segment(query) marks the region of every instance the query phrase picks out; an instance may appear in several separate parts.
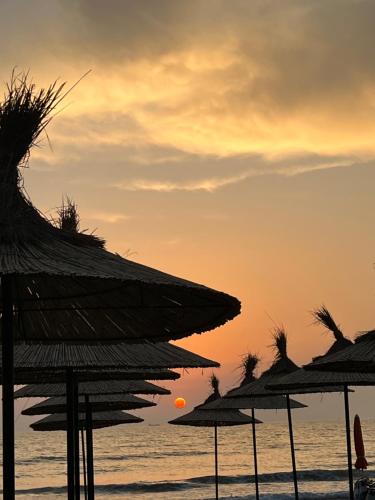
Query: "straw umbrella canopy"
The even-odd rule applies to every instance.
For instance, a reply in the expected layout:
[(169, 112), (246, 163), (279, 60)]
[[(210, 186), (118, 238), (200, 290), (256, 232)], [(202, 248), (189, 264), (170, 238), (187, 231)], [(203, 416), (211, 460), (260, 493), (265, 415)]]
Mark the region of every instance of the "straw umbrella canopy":
[[(348, 468), (349, 496), (351, 500), (354, 498), (354, 491), (352, 469), (349, 402), (348, 391), (349, 393), (349, 385), (372, 385), (375, 381), (375, 376), (363, 374), (337, 374), (333, 372), (307, 371), (304, 367), (269, 384), (267, 387), (278, 392), (283, 392), (287, 394), (298, 394), (318, 392), (344, 392), (344, 398)], [(333, 333), (335, 340), (333, 344), (325, 355), (315, 357), (313, 362), (308, 366), (317, 365), (324, 362), (324, 360), (333, 356), (340, 356), (340, 353), (344, 352), (353, 348), (352, 342), (344, 336), (342, 332), (325, 306), (320, 307), (322, 308), (313, 311), (313, 315), (318, 323), (324, 326)]]
[[(32, 381), (29, 377), (32, 368), (34, 376), (36, 370), (67, 368), (67, 381), (73, 378), (72, 370), (77, 368), (102, 368), (112, 367), (129, 369), (129, 367), (181, 367), (186, 368), (218, 366), (216, 362), (204, 358), (179, 347), (165, 343), (154, 344), (146, 341), (147, 345), (133, 345), (126, 348), (125, 344), (113, 345), (74, 345), (70, 346), (65, 344), (41, 345), (23, 345), (16, 348), (16, 359), (17, 375), (27, 367), (27, 383)], [(76, 205), (68, 199), (67, 203), (64, 202), (58, 213), (57, 223), (61, 230), (68, 232), (72, 238), (80, 238), (79, 217)], [(74, 429), (74, 422), (79, 417), (68, 412), (72, 422), (71, 429), (67, 436), (68, 445), (66, 449), (70, 450), (70, 445), (73, 441), (73, 432), (75, 435), (75, 471), (76, 495), (79, 496), (79, 461), (78, 428)], [(84, 234), (85, 241), (90, 241), (92, 246), (100, 246), (105, 242), (94, 236)], [(74, 378), (70, 385), (75, 394), (79, 394), (74, 384), (78, 374), (74, 372)], [(108, 379), (117, 376), (113, 373), (106, 373)], [(68, 474), (69, 485), (73, 483), (74, 478)], [(62, 375), (55, 372), (51, 381)], [(72, 403), (78, 407), (78, 399)], [(73, 458), (68, 459), (68, 468)], [(85, 376), (89, 379), (87, 372), (82, 372)], [(132, 378), (143, 377), (140, 374)]]
[[(109, 411), (107, 412), (97, 412), (93, 414), (93, 418), (92, 425), (93, 429), (98, 429), (106, 427), (124, 424), (137, 423), (144, 421), (142, 418), (120, 411)], [(51, 415), (29, 425), (35, 431), (63, 431), (67, 430), (67, 419), (66, 414), (60, 413)], [(86, 418), (84, 413), (79, 413), (79, 425), (80, 429), (86, 429)]]
[(167, 274), (128, 260), (105, 250), (98, 240), (93, 247), (91, 238), (72, 236), (71, 232), (55, 227), (36, 210), (22, 189), (22, 181), (19, 167), (27, 163), (31, 149), (47, 126), (54, 111), (64, 96), (64, 85), (53, 84), (47, 89), (38, 91), (26, 76), (13, 75), (0, 109), (0, 219), (1, 335), (3, 350), (3, 493), (6, 500), (15, 498), (13, 375), (13, 340), (30, 342), (83, 341), (141, 341), (148, 338), (157, 341), (176, 339), (210, 330), (222, 325), (240, 313), (240, 304), (237, 299), (226, 294)]
[[(139, 379), (137, 386), (132, 385), (127, 387), (122, 385), (134, 381), (138, 381), (139, 378), (145, 378), (158, 380), (163, 379), (174, 380), (180, 377), (179, 374), (168, 370), (144, 369), (137, 369), (139, 370), (119, 371), (113, 370), (109, 372), (96, 371), (86, 372), (81, 371), (75, 373), (76, 380), (98, 380), (90, 383), (94, 386), (90, 389), (93, 394), (115, 392), (118, 394), (129, 392), (133, 392), (137, 389), (148, 393), (169, 394), (169, 391)], [(68, 491), (70, 485), (74, 485), (75, 491), (75, 495), (79, 496), (80, 486), (79, 455), (79, 431), (77, 423), (78, 421), (78, 382), (74, 387), (73, 397), (77, 411), (74, 411), (73, 421), (68, 429), (67, 438)], [(38, 372), (34, 370), (31, 374), (38, 381), (48, 381), (47, 388), (54, 395), (56, 391), (55, 386), (56, 385), (58, 389), (57, 394), (69, 395), (67, 399), (68, 403), (70, 395), (65, 384), (54, 384), (50, 383), (67, 379), (65, 372)], [(21, 389), (19, 394), (15, 393), (15, 397), (31, 397), (28, 393), (31, 387), (34, 391), (33, 395), (45, 397), (49, 395), (42, 383), (40, 387), (27, 386)], [(27, 374), (27, 381), (31, 383), (30, 374)], [(73, 459), (72, 454), (74, 453), (74, 469), (71, 465)]]
[[(118, 380), (104, 381), (99, 380), (94, 382), (83, 382), (79, 383), (79, 394), (90, 396), (112, 394), (131, 394), (154, 395), (168, 395), (172, 393), (169, 390), (144, 380), (136, 380), (122, 381)], [(14, 398), (29, 398), (52, 397), (58, 397), (66, 395), (66, 387), (64, 383), (56, 384), (47, 383), (49, 384), (34, 384), (26, 386), (14, 392)]]
[[(250, 417), (237, 410), (210, 410), (204, 409), (205, 405), (220, 398), (219, 386), (219, 382), (216, 376), (212, 375), (210, 382), (212, 388), (212, 392), (208, 398), (201, 404), (195, 407), (194, 410), (182, 416), (168, 422), (174, 425), (185, 425), (199, 427), (213, 427), (214, 429), (215, 466), (215, 485), (216, 499), (219, 499), (218, 480), (218, 455), (217, 432), (217, 427), (252, 424), (254, 420)], [(255, 423), (261, 423), (261, 421), (255, 419)]]
[(355, 343), (341, 351), (328, 355), (323, 358), (318, 359), (304, 367), (307, 370), (313, 370), (352, 373), (375, 373), (375, 330), (371, 330), (357, 336)]
[[(275, 351), (275, 358), (270, 368), (263, 372), (259, 378), (251, 382), (231, 391), (225, 396), (232, 398), (258, 398), (271, 397), (275, 396), (275, 392), (267, 389), (267, 385), (277, 380), (284, 375), (298, 370), (298, 366), (288, 357), (287, 350), (287, 336), (284, 329), (277, 327), (273, 333), (274, 340), (273, 347)], [(290, 441), (295, 497), (298, 498), (298, 486), (296, 465), (292, 418), (291, 411), (291, 402), (288, 394), (286, 397), (286, 404), (288, 420), (288, 426)]]
[[(156, 406), (156, 403), (140, 398), (131, 394), (124, 395), (122, 394), (109, 394), (105, 395), (91, 395), (89, 401), (94, 412), (99, 412), (113, 410), (132, 410), (147, 407)], [(61, 413), (66, 413), (66, 397), (62, 396), (58, 397), (53, 397), (32, 406), (22, 411), (21, 414), (30, 416), (37, 415), (41, 415)], [(86, 406), (85, 396), (79, 394), (78, 412), (85, 412)]]
[[(251, 415), (253, 419), (252, 427), (253, 452), (256, 499), (259, 500), (259, 480), (258, 473), (257, 446), (255, 422), (255, 409), (287, 409), (287, 398), (283, 395), (273, 395), (254, 397), (230, 397), (233, 392), (240, 388), (256, 381), (255, 372), (259, 359), (256, 355), (249, 353), (243, 358), (241, 366), (242, 370), (242, 379), (238, 387), (231, 390), (223, 397), (211, 402), (203, 407), (207, 409), (251, 409)], [(291, 409), (302, 408), (307, 406), (292, 399), (289, 402)]]
[[(87, 382), (79, 385), (79, 395), (76, 407), (78, 411), (85, 412), (87, 422), (86, 426), (87, 456), (88, 500), (94, 499), (94, 476), (92, 427), (91, 426), (93, 412), (105, 411), (110, 409), (115, 410), (129, 410), (144, 407), (155, 406), (155, 403), (135, 397), (131, 393), (156, 394), (162, 395), (171, 393), (170, 391), (142, 380), (132, 381), (110, 381)], [(65, 384), (42, 384), (38, 387), (30, 385), (16, 392), (14, 397), (36, 397), (54, 394), (63, 394), (63, 396), (53, 397), (21, 412), (26, 415), (53, 413), (66, 413), (67, 401), (65, 393), (66, 388)], [(79, 464), (79, 448), (75, 447), (76, 461)], [(84, 439), (82, 434), (82, 452), (84, 457)], [(79, 431), (77, 411), (76, 430)], [(78, 488), (79, 481), (76, 477), (75, 487)], [(74, 472), (79, 476), (79, 469)], [(76, 434), (76, 444), (79, 438)]]
[(99, 344), (95, 345), (58, 343), (52, 344), (17, 344), (14, 349), (15, 373), (24, 370), (30, 371), (37, 370), (58, 370), (70, 368), (76, 370), (84, 368), (88, 370), (107, 369), (122, 369), (126, 370), (136, 368), (195, 368), (218, 367), (219, 363), (167, 342), (159, 343), (145, 342), (141, 344)]

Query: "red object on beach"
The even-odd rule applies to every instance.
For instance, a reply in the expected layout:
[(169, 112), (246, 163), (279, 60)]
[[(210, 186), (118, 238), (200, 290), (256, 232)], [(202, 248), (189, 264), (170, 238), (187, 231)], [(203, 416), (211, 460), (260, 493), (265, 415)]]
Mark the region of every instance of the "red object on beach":
[(354, 424), (354, 440), (355, 448), (357, 459), (355, 463), (355, 467), (357, 470), (360, 469), (362, 470), (367, 469), (368, 463), (365, 457), (365, 451), (362, 434), (360, 419), (358, 415), (355, 415)]

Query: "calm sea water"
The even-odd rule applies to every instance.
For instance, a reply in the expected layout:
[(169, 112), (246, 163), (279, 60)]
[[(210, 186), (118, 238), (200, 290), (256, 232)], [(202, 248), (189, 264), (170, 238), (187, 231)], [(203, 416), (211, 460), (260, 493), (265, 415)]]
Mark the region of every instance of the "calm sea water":
[[(94, 431), (97, 499), (112, 499), (136, 498), (140, 500), (183, 499), (212, 499), (214, 495), (213, 471), (214, 467), (213, 442), (213, 430), (206, 428), (178, 427), (166, 424), (158, 425), (135, 424)], [(301, 495), (305, 499), (347, 499), (347, 482), (344, 422), (295, 423), (295, 436)], [(58, 432), (44, 433), (28, 432), (17, 436), (17, 496), (20, 500), (65, 498), (65, 434)], [(289, 444), (286, 423), (268, 423), (258, 426), (259, 467), (262, 499), (293, 499), (293, 487), (291, 482)], [(220, 498), (254, 498), (252, 454), (250, 427), (219, 428)], [(375, 464), (371, 460), (375, 447), (375, 421), (363, 421), (362, 425), (371, 472)]]

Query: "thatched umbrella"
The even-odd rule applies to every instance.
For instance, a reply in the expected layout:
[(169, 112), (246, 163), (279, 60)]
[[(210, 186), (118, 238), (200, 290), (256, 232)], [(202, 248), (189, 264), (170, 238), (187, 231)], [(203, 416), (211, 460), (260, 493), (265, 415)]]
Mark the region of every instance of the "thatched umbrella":
[[(125, 259), (102, 248), (99, 240), (93, 247), (92, 239), (82, 235), (73, 237), (70, 231), (55, 227), (36, 210), (22, 189), (22, 181), (19, 167), (27, 163), (32, 146), (37, 142), (51, 119), (52, 114), (64, 96), (64, 85), (51, 85), (48, 89), (38, 91), (26, 76), (13, 75), (0, 109), (0, 263), (2, 315), (1, 324), (3, 352), (3, 494), (7, 500), (15, 497), (14, 464), (13, 346), (15, 339), (40, 342), (123, 340), (139, 341), (148, 338), (159, 341), (181, 338), (194, 333), (201, 333), (219, 326), (236, 316), (240, 310), (240, 302), (229, 295), (177, 278)], [(73, 497), (72, 487), (68, 489), (68, 499)]]
[(375, 373), (375, 330), (371, 330), (357, 336), (355, 340), (354, 344), (339, 352), (334, 353), (318, 359), (304, 367), (309, 370), (329, 371), (351, 373)]
[[(104, 381), (100, 380), (80, 383), (77, 388), (77, 392), (84, 398), (84, 408), (89, 419), (92, 412), (91, 401), (93, 397), (98, 397), (103, 395), (103, 399), (108, 398), (112, 399), (117, 397), (117, 402), (113, 400), (110, 406), (114, 409), (136, 409), (139, 405), (134, 405), (132, 401), (128, 401), (124, 405), (119, 399), (126, 399), (128, 394), (157, 394), (161, 395), (170, 394), (169, 390), (163, 388), (142, 380), (136, 380), (133, 376), (133, 380), (110, 380)], [(62, 398), (64, 402), (63, 409), (64, 413), (66, 410), (66, 384), (50, 384), (29, 385), (15, 392), (15, 398), (45, 397), (56, 396)], [(94, 499), (94, 486), (93, 465), (88, 460), (88, 464), (89, 490), (88, 488), (89, 499)], [(75, 466), (79, 465), (79, 460), (78, 413), (77, 411), (76, 416), (77, 423), (74, 430), (75, 434)], [(75, 467), (75, 484), (76, 494), (79, 495), (79, 473), (80, 475), (79, 467)], [(43, 408), (42, 413), (52, 413), (52, 409), (48, 412)], [(45, 402), (41, 402), (37, 407), (45, 406)], [(76, 406), (78, 411), (79, 404), (77, 396), (77, 402)], [(82, 440), (82, 451), (84, 454), (83, 438)], [(153, 376), (158, 377), (156, 369)], [(88, 435), (86, 440), (90, 441), (90, 436)], [(67, 439), (69, 439), (69, 430), (68, 428)], [(96, 405), (96, 410), (99, 410), (99, 405)], [(101, 372), (97, 374), (99, 378)], [(89, 434), (90, 431), (85, 431)]]
[[(217, 427), (243, 425), (253, 423), (253, 419), (237, 410), (209, 410), (202, 408), (207, 404), (220, 398), (219, 386), (219, 382), (216, 376), (212, 375), (210, 381), (213, 392), (210, 395), (203, 403), (195, 407), (194, 410), (182, 416), (168, 422), (174, 425), (184, 425), (200, 427), (214, 427), (215, 463), (215, 485), (216, 499), (219, 499), (218, 480), (218, 456), (217, 433)], [(262, 423), (258, 420), (255, 420), (255, 423)]]
[[(109, 394), (105, 395), (97, 395), (87, 396), (93, 412), (99, 412), (113, 410), (132, 410), (147, 407), (156, 406), (156, 403), (143, 399), (131, 394), (124, 395), (118, 394)], [(27, 415), (31, 416), (38, 415), (43, 415), (61, 413), (66, 413), (66, 396), (61, 396), (59, 397), (52, 397), (25, 409), (20, 413), (23, 415)], [(84, 413), (86, 409), (85, 395), (79, 395), (78, 412), (80, 413)]]
[[(276, 381), (270, 383), (268, 387), (278, 392), (283, 392), (287, 394), (303, 394), (323, 392), (344, 392), (344, 399), (348, 469), (349, 495), (351, 500), (354, 498), (354, 492), (352, 468), (352, 460), (350, 426), (349, 397), (349, 385), (372, 385), (375, 381), (375, 376), (360, 374), (337, 374), (333, 372), (310, 372), (303, 368), (283, 377)], [(326, 307), (322, 307), (314, 311), (313, 314), (318, 324), (321, 324), (334, 334), (335, 341), (326, 354), (313, 358), (314, 360), (311, 366), (317, 366), (333, 356), (339, 356), (343, 353), (353, 348), (352, 342), (344, 336), (341, 330), (337, 325)]]
[(48, 344), (17, 344), (14, 348), (15, 374), (24, 371), (52, 371), (70, 368), (77, 370), (81, 369), (90, 370), (115, 369), (129, 370), (136, 368), (158, 369), (167, 368), (195, 368), (218, 367), (219, 363), (182, 348), (176, 345), (165, 342), (161, 343), (153, 343), (146, 341), (141, 344), (132, 344), (116, 343), (91, 345), (83, 344), (66, 344), (62, 343)]
[[(240, 398), (247, 397), (254, 398), (272, 396), (276, 394), (266, 388), (267, 384), (277, 380), (284, 375), (294, 372), (299, 367), (287, 356), (287, 336), (283, 328), (277, 327), (273, 334), (274, 340), (273, 347), (275, 351), (275, 358), (270, 368), (263, 372), (259, 378), (250, 383), (233, 390), (226, 397)], [(290, 397), (286, 395), (286, 402), (288, 421), (288, 425), (290, 441), (295, 496), (298, 500), (298, 486), (295, 453), (292, 419)]]
[[(259, 499), (259, 480), (258, 473), (257, 446), (255, 422), (255, 409), (287, 409), (287, 398), (283, 395), (272, 395), (253, 397), (231, 397), (231, 394), (241, 388), (256, 381), (256, 378), (254, 373), (259, 360), (257, 356), (249, 353), (243, 359), (241, 367), (242, 369), (242, 379), (239, 385), (231, 390), (223, 397), (205, 405), (204, 408), (211, 409), (251, 409), (251, 415), (253, 420), (252, 425), (253, 454), (254, 460), (254, 470), (256, 497), (257, 500)], [(302, 408), (307, 406), (294, 400), (290, 399), (289, 403), (291, 409)]]
[[(74, 370), (74, 377), (77, 382), (80, 380), (100, 380), (104, 379), (111, 380), (135, 380), (145, 378), (157, 380), (175, 380), (181, 376), (177, 373), (167, 370), (162, 370), (138, 368), (138, 369), (133, 368), (128, 370), (120, 370), (92, 371)], [(54, 382), (58, 382), (65, 381), (63, 385), (63, 394), (66, 393), (66, 370), (61, 370), (57, 371), (56, 368), (61, 361), (60, 358), (52, 364), (55, 368), (55, 371), (37, 369), (39, 361), (35, 364), (29, 362), (31, 366), (31, 370), (26, 370), (24, 366), (16, 371), (15, 378), (16, 382), (21, 383), (30, 383), (43, 381)], [(73, 425), (67, 435), (67, 447), (68, 459), (67, 461), (69, 473), (68, 475), (69, 483), (73, 483), (71, 465), (71, 456), (69, 453), (70, 446), (72, 442), (72, 434), (75, 433), (74, 446), (75, 459), (74, 464), (75, 484), (77, 495), (79, 490), (79, 444), (78, 427)], [(73, 419), (78, 420), (77, 411)], [(78, 396), (78, 392), (74, 389), (74, 393)], [(62, 366), (67, 362), (62, 360)], [(84, 363), (80, 359), (78, 363)], [(76, 358), (73, 363), (77, 363)], [(78, 406), (78, 400), (75, 405)]]
[[(182, 376), (174, 371), (166, 369), (148, 369), (138, 368), (140, 369), (122, 370), (107, 370), (103, 371), (95, 370), (75, 370), (74, 375), (77, 382), (109, 380), (139, 380), (143, 379), (154, 380), (177, 380)], [(42, 380), (52, 384), (58, 384), (63, 383), (66, 387), (66, 370), (53, 371), (49, 370), (47, 371), (23, 371), (16, 373), (15, 380), (16, 385), (23, 385), (28, 384), (39, 385)]]
[[(81, 428), (82, 438), (82, 449), (83, 461), (85, 465), (85, 449), (84, 444), (83, 429), (86, 428), (87, 464), (87, 492), (88, 500), (95, 499), (93, 450), (92, 423), (94, 413), (100, 418), (100, 413), (119, 410), (131, 410), (155, 406), (157, 404), (130, 394), (108, 394), (106, 395), (80, 395), (77, 407), (78, 412), (85, 415), (86, 421), (84, 426), (79, 427), (79, 419), (77, 419), (77, 429)], [(53, 414), (66, 414), (66, 396), (50, 398), (44, 401), (22, 411), (22, 415), (41, 415), (50, 413)], [(86, 471), (84, 471), (85, 483), (86, 485)], [(80, 460), (78, 454), (77, 460)]]
[[(107, 381), (97, 380), (99, 381), (79, 382), (79, 394), (91, 396), (94, 395), (117, 394), (132, 394), (155, 395), (168, 395), (172, 393), (169, 390), (144, 380), (115, 380)], [(14, 399), (21, 398), (59, 397), (66, 395), (66, 385), (62, 383), (58, 384), (32, 384), (15, 391), (14, 395)]]
[[(92, 428), (97, 429), (124, 424), (137, 423), (141, 423), (144, 419), (121, 411), (109, 411), (107, 412), (97, 412), (92, 415)], [(67, 418), (66, 414), (60, 414), (62, 413), (50, 415), (30, 425), (31, 428), (36, 431), (56, 431), (67, 430)], [(79, 425), (80, 429), (86, 429), (86, 418), (84, 413), (79, 413)]]

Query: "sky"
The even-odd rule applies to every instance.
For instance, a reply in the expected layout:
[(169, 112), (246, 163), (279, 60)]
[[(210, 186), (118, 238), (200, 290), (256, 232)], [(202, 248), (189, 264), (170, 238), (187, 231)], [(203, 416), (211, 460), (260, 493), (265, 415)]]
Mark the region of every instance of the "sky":
[[(290, 357), (301, 364), (326, 351), (332, 340), (313, 320), (310, 311), (324, 302), (348, 336), (374, 327), (374, 247), (375, 115), (374, 2), (357, 0), (190, 0), (106, 0), (2, 0), (0, 7), (0, 83), (4, 89), (12, 70), (28, 71), (37, 85), (44, 86), (57, 79), (72, 87), (89, 69), (90, 73), (70, 92), (23, 173), (25, 189), (37, 207), (50, 217), (67, 194), (78, 204), (82, 227), (106, 238), (108, 248), (143, 263), (235, 295), (242, 301), (242, 315), (222, 328), (177, 343), (223, 364), (218, 371), (223, 391), (238, 382), (240, 357), (251, 350), (261, 357), (260, 372), (272, 361), (271, 334), (275, 324), (284, 326), (288, 334)], [(193, 370), (171, 385), (173, 396), (186, 396), (189, 408), (207, 396), (209, 371)], [(313, 399), (305, 418), (336, 417), (339, 406), (334, 396), (326, 396), (324, 406)], [(158, 409), (143, 412), (149, 420), (164, 420), (175, 415), (170, 397)], [(366, 389), (353, 396), (355, 407), (364, 416), (372, 416)]]

